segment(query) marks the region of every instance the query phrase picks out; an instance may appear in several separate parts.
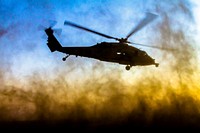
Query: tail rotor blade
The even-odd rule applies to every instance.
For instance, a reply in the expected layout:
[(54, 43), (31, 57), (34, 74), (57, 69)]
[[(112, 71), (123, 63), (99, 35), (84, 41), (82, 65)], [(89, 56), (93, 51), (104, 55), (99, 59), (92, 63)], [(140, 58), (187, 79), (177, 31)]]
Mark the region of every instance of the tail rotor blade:
[(36, 28), (40, 31), (45, 30), (47, 28), (45, 27), (46, 26), (40, 25)]
[[(39, 31), (44, 30), (48, 28), (50, 28), (54, 27), (57, 23), (58, 22), (54, 20), (50, 20), (49, 19), (48, 24), (41, 25), (41, 23), (37, 28)], [(44, 25), (45, 25), (45, 26), (44, 27)]]
[(54, 27), (57, 23), (57, 21), (53, 20), (49, 20), (49, 25), (50, 27)]
[(60, 28), (58, 29), (53, 29), (54, 33), (58, 35), (59, 37), (61, 35), (62, 31), (62, 29)]

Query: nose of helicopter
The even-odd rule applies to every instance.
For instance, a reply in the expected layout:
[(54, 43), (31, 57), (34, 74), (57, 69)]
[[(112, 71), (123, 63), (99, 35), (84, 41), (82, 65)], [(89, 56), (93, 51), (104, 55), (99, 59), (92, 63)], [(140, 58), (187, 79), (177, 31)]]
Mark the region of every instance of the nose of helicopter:
[(159, 63), (156, 63), (154, 58), (153, 60), (152, 58), (153, 62), (152, 64), (156, 66), (154, 67), (158, 67), (159, 65)]
[(155, 61), (156, 60), (151, 57), (147, 55), (146, 61), (147, 61), (149, 65), (155, 65), (155, 67), (158, 67), (159, 65), (160, 64), (155, 62)]

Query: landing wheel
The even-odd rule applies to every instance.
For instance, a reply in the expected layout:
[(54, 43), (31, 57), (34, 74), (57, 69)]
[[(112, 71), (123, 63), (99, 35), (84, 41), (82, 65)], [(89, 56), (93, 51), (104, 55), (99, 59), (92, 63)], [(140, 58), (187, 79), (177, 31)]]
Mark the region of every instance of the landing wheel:
[(155, 67), (158, 67), (160, 65), (157, 63), (156, 62)]
[(63, 61), (66, 61), (66, 58), (62, 58)]
[(129, 71), (131, 67), (128, 65), (124, 68), (128, 71), (128, 69)]

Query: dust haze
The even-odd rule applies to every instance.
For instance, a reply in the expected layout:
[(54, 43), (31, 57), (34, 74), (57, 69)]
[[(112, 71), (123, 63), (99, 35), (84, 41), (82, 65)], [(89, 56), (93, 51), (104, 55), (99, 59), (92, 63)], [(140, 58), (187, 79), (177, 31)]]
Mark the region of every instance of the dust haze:
[[(200, 126), (200, 94), (199, 73), (198, 56), (194, 49), (195, 42), (190, 36), (192, 26), (194, 23), (192, 12), (189, 6), (188, 2), (175, 2), (169, 1), (165, 2), (155, 1), (151, 8), (159, 15), (159, 19), (152, 25), (150, 30), (154, 36), (148, 37), (153, 43), (159, 46), (178, 49), (175, 51), (164, 51), (150, 50), (150, 54), (161, 64), (157, 69), (153, 66), (143, 67), (134, 67), (128, 72), (122, 67), (117, 64), (112, 64), (86, 59), (86, 63), (81, 59), (71, 57), (65, 64), (59, 60), (55, 66), (49, 71), (44, 69), (32, 73), (22, 79), (17, 77), (12, 70), (13, 62), (5, 63), (3, 53), (1, 62), (0, 79), (1, 84), (0, 89), (0, 120), (3, 121), (59, 121), (66, 120), (78, 122), (78, 121), (85, 120), (90, 124), (98, 123), (103, 125), (116, 124), (139, 124), (149, 126), (155, 125), (172, 126)], [(172, 16), (176, 13), (176, 17)], [(3, 30), (0, 34), (3, 35)]]

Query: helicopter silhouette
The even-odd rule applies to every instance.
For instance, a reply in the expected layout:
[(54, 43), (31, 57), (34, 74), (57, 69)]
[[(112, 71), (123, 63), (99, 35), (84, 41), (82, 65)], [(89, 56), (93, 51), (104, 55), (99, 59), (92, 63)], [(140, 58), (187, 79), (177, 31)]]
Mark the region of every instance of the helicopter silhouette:
[(154, 20), (154, 19), (158, 16), (152, 13), (146, 13), (146, 17), (140, 21), (140, 23), (134, 28), (131, 31), (125, 38), (118, 38), (110, 36), (82, 26), (69, 21), (65, 21), (64, 24), (73, 27), (93, 33), (109, 39), (113, 39), (117, 41), (118, 42), (105, 42), (97, 43), (96, 45), (85, 47), (63, 47), (59, 42), (54, 35), (54, 31), (51, 25), (51, 27), (45, 29), (45, 32), (48, 37), (47, 42), (47, 44), (51, 52), (57, 51), (60, 52), (67, 54), (62, 60), (64, 61), (71, 55), (90, 58), (99, 59), (97, 60), (103, 61), (117, 63), (124, 65), (126, 65), (125, 69), (129, 71), (132, 66), (140, 66), (155, 65), (157, 68), (159, 65), (159, 63), (156, 63), (154, 59), (148, 55), (145, 51), (139, 49), (129, 44), (155, 48), (162, 49), (161, 47), (139, 44), (128, 41), (129, 37), (130, 37), (134, 34), (140, 30), (145, 26)]

